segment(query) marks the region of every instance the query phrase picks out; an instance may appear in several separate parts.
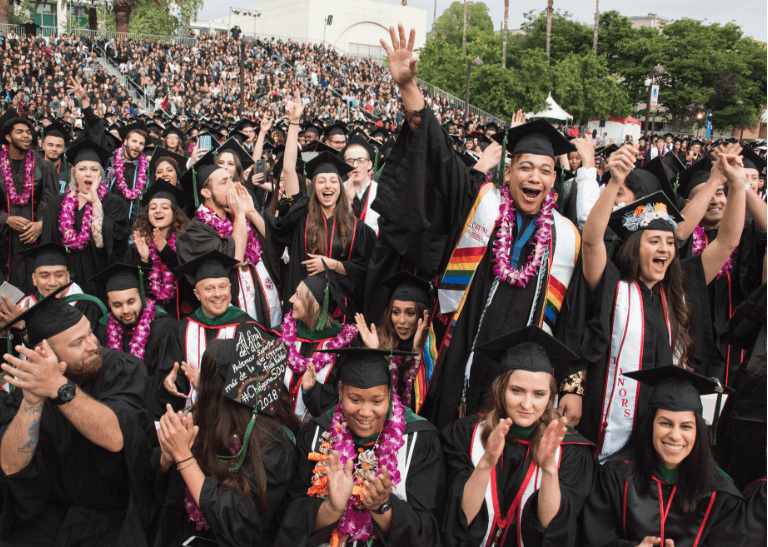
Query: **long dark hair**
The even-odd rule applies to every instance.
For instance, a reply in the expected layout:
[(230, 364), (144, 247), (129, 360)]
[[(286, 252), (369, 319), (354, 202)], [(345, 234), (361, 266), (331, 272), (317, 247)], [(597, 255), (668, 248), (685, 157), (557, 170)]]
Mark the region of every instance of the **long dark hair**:
[[(148, 242), (152, 238), (152, 234), (154, 227), (151, 223), (148, 215), (149, 203), (147, 203), (140, 211), (133, 225), (133, 231), (138, 231)], [(178, 236), (185, 228), (189, 220), (183, 210), (173, 203), (171, 203), (171, 207), (173, 214), (173, 220), (170, 228), (170, 232)]]
[[(500, 420), (507, 418), (505, 396), (510, 378), (516, 370), (508, 370), (495, 378), (491, 386), (491, 391), (484, 407), (480, 412), (485, 418), (485, 422), (481, 436), (481, 442), (485, 449), (489, 436)], [(554, 376), (550, 376), (550, 396), (546, 407), (541, 417), (535, 423), (532, 431), (531, 454), (536, 454), (542, 438), (548, 426), (553, 420), (560, 419), (560, 415), (554, 407), (554, 401), (557, 394), (557, 385)]]
[[(379, 347), (387, 349), (406, 349), (401, 346), (401, 340), (394, 328), (391, 317), (395, 301), (391, 301), (382, 315), (381, 321), (377, 328), (377, 333), (379, 341)], [(428, 310), (426, 306), (418, 302), (413, 302), (417, 313), (417, 320), (423, 318), (424, 312)]]
[[(674, 343), (673, 356), (679, 351), (679, 362), (682, 366), (687, 363), (693, 348), (693, 340), (691, 334), (692, 315), (689, 308), (684, 299), (685, 291), (685, 277), (676, 247), (674, 255), (661, 282), (669, 307), (669, 318), (672, 328), (672, 339)], [(638, 281), (640, 274), (640, 251), (642, 231), (634, 232), (620, 247), (616, 259), (622, 281), (629, 282)]]
[[(242, 437), (252, 416), (251, 410), (243, 405), (222, 396), (224, 384), (216, 369), (216, 354), (223, 340), (213, 340), (208, 346), (202, 358), (199, 385), (198, 399), (191, 410), (199, 430), (192, 451), (204, 475), (214, 477), (224, 490), (237, 490), (239, 499), (244, 499), (250, 494), (250, 483), (243, 468), (234, 473), (229, 470), (232, 463), (220, 460), (217, 456), (230, 456), (235, 435), (242, 444)], [(287, 435), (284, 427), (296, 433), (301, 425), (292, 408), (288, 395), (282, 390), (275, 417), (258, 414), (251, 435), (246, 462), (250, 461), (258, 490), (258, 508), (263, 511), (266, 507), (266, 477), (262, 454), (275, 443), (284, 441)]]
[[(316, 176), (308, 187), (309, 202), (307, 224), (307, 237), (306, 242), (308, 250), (312, 250), (321, 255), (325, 248), (326, 242), (324, 216), (316, 195)], [(339, 178), (340, 193), (334, 208), (333, 217), (342, 245), (342, 252), (346, 252), (348, 243), (351, 239), (353, 227), (349, 211), (349, 205), (341, 178)], [(327, 256), (331, 255), (331, 249)]]
[[(719, 476), (711, 447), (709, 446), (707, 425), (702, 416), (694, 412), (696, 425), (696, 439), (690, 454), (678, 466), (677, 494), (673, 500), (684, 513), (690, 513), (695, 510), (701, 497), (708, 494), (714, 490), (719, 480)], [(633, 477), (640, 493), (643, 497), (649, 496), (653, 473), (661, 462), (653, 444), (653, 428), (657, 410), (650, 409), (638, 418), (628, 440), (620, 450), (608, 458), (608, 461), (628, 461), (628, 479)]]

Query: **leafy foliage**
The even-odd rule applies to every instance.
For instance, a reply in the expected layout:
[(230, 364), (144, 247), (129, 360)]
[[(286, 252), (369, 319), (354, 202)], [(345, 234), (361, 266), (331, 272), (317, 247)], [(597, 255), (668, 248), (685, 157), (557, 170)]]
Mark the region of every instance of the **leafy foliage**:
[[(436, 21), (436, 34), (448, 42), (461, 48), (464, 25), (464, 3), (456, 1), (451, 4)], [(476, 39), (480, 32), (488, 31), (493, 32), (493, 24), (486, 3), (467, 1), (467, 42)]]

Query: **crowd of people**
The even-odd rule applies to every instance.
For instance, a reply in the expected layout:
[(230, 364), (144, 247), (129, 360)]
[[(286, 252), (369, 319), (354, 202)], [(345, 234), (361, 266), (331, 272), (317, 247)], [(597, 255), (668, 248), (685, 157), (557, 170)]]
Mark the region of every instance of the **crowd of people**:
[[(765, 152), (746, 143), (687, 141), (670, 134), (619, 145), (567, 134), (542, 119), (528, 123), (520, 110), (508, 125), (463, 118), (452, 106), (426, 97), (416, 82), (415, 34), (399, 26), (385, 43), (388, 68), (319, 48), (273, 41), (258, 44), (247, 54), (246, 110), (236, 115), (238, 43), (206, 37), (189, 46), (128, 42), (101, 45), (158, 105), (152, 112), (121, 108), (124, 90), (94, 65), (89, 46), (76, 39), (6, 43), (3, 70), (17, 86), (0, 120), (0, 335), (7, 340), (0, 379), (0, 545), (146, 546), (215, 545), (673, 547), (766, 545), (766, 253)], [(72, 71), (50, 59), (57, 54), (81, 64)], [(40, 110), (48, 96), (62, 99), (58, 109)]]

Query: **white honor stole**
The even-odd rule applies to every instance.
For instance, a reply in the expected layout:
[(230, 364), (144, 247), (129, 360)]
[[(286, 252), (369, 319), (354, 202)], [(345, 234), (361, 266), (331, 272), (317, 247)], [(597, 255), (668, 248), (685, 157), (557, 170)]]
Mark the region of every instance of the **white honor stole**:
[[(523, 542), (520, 529), (521, 519), (525, 505), (532, 494), (540, 488), (541, 482), (540, 468), (531, 460), (526, 475), (505, 517), (497, 514), (497, 503), (494, 494), (497, 488), (495, 472), (495, 467), (491, 473), (491, 477), (485, 492), (485, 504), (488, 515), (488, 526), (481, 545), (486, 546), (491, 545), (494, 539), (500, 535), (503, 536), (498, 544), (503, 544), (509, 529), (509, 521), (505, 522), (505, 528), (497, 525), (508, 519), (513, 515), (516, 523), (515, 533), (518, 539), (518, 546), (523, 547)], [(485, 451), (482, 445), (481, 436), (483, 430), (484, 420), (479, 420), (475, 427), (470, 449), (470, 454), (473, 465), (477, 467)], [(562, 446), (559, 446), (555, 456), (558, 470), (561, 462)]]
[[(261, 259), (252, 271), (251, 267), (237, 267), (239, 284), (238, 307), (254, 319), (271, 328), (278, 326), (282, 321), (282, 310), (277, 287), (271, 278)], [(268, 321), (258, 316), (255, 299), (257, 288), (257, 282), (265, 297), (270, 316)], [(256, 275), (254, 279), (253, 271)]]
[[(637, 281), (631, 283), (619, 281), (617, 291), (611, 333), (611, 345), (609, 361), (607, 367), (598, 440), (598, 458), (601, 463), (608, 457), (618, 451), (628, 439), (633, 427), (637, 410), (639, 386), (638, 382), (623, 375), (624, 373), (637, 371), (642, 368), (642, 361), (645, 323), (642, 293)], [(671, 346), (671, 324), (667, 315), (666, 303), (663, 299), (665, 318)]]
[[(188, 322), (185, 337), (185, 354), (186, 364), (200, 371), (201, 360), (206, 348), (207, 344), (205, 333), (207, 329), (218, 329), (216, 340), (233, 339), (237, 325), (226, 325), (218, 327), (207, 326), (187, 318)], [(196, 400), (197, 393), (190, 382), (185, 408), (190, 408)]]
[(371, 180), (368, 191), (368, 195), (361, 214), (361, 220), (372, 229), (378, 236), (379, 230), (378, 223), (379, 213), (371, 209), (370, 205), (372, 204), (376, 197), (378, 184), (375, 180)]
[[(301, 386), (299, 387), (294, 404), (294, 410), (297, 416), (303, 419), (308, 416), (313, 417), (309, 414), (305, 403), (303, 397)], [(327, 366), (322, 370), (317, 372), (316, 381), (321, 384), (325, 384), (329, 374), (335, 365), (336, 358), (334, 356), (334, 361)], [(294, 374), (290, 367), (286, 366), (284, 381), (285, 388), (290, 392), (290, 385)], [(322, 349), (326, 349), (330, 339), (322, 342), (318, 347), (316, 351)], [(298, 341), (293, 344), (297, 352), (300, 351), (302, 342)]]

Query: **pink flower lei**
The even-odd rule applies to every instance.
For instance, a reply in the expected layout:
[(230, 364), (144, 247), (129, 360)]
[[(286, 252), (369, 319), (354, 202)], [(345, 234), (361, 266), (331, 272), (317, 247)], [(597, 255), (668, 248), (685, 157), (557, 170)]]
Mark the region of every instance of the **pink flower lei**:
[[(283, 342), (288, 346), (289, 350), (288, 367), (296, 374), (303, 374), (311, 361), (318, 373), (334, 361), (335, 354), (329, 353), (318, 353), (312, 357), (306, 358), (300, 355), (295, 343), (297, 338), (297, 331), (296, 324), (297, 320), (293, 318), (293, 311), (291, 310), (285, 316), (282, 323), (281, 337)], [(340, 333), (337, 335), (326, 344), (325, 349), (335, 349), (344, 348), (353, 342), (357, 335), (357, 328), (353, 325), (344, 324)]]
[[(79, 234), (75, 230), (75, 218), (78, 205), (78, 192), (74, 189), (68, 189), (63, 200), (59, 218), (59, 230), (62, 236), (62, 244), (73, 249), (81, 250), (86, 247), (91, 238), (91, 227), (93, 216), (93, 207), (91, 203), (86, 204), (83, 218), (81, 224), (81, 230)], [(97, 195), (101, 201), (107, 193), (106, 184), (100, 180)]]
[(147, 157), (141, 154), (138, 161), (137, 181), (134, 189), (129, 189), (125, 179), (125, 146), (121, 146), (116, 152), (114, 158), (114, 165), (115, 183), (125, 198), (132, 201), (142, 195), (147, 181), (146, 175), (148, 163)]
[[(147, 298), (145, 307), (134, 330), (130, 345), (130, 354), (140, 359), (144, 358), (146, 342), (150, 333), (150, 324), (156, 315), (155, 308), (155, 301)], [(107, 328), (108, 341), (107, 348), (116, 349), (122, 351), (122, 336), (124, 332), (124, 328), (110, 312)]]
[[(149, 245), (149, 256), (153, 263), (152, 268), (148, 276), (148, 289), (156, 296), (157, 300), (164, 301), (171, 299), (175, 295), (176, 289), (176, 277), (168, 268), (164, 268), (158, 254), (154, 240), (150, 240)], [(172, 233), (167, 243), (173, 251), (176, 251), (176, 234)]]
[[(223, 219), (207, 207), (201, 204), (196, 213), (197, 218), (201, 221), (215, 229), (219, 233), (221, 237), (229, 237), (233, 230), (233, 223), (227, 219)], [(247, 242), (243, 264), (255, 266), (259, 263), (262, 252), (258, 239), (249, 222), (247, 224)]]
[(34, 153), (31, 147), (27, 152), (25, 159), (24, 169), (23, 190), (21, 195), (17, 194), (13, 180), (13, 176), (9, 156), (9, 147), (5, 145), (0, 152), (0, 166), (4, 180), (6, 181), (5, 185), (9, 200), (14, 205), (24, 205), (28, 203), (32, 194), (34, 182)]
[[(411, 389), (415, 380), (420, 362), (415, 359), (412, 365), (405, 373), (405, 382), (403, 388), (403, 401), (404, 405), (410, 407), (411, 405)], [(391, 363), (393, 374), (393, 380), (396, 384), (392, 387), (396, 390), (399, 376), (399, 368), (403, 363), (404, 358), (400, 355), (392, 356)]]
[[(704, 228), (701, 225), (697, 225), (693, 231), (693, 242), (692, 249), (693, 255), (700, 255), (707, 246), (707, 240)], [(738, 248), (732, 252), (732, 253), (716, 276), (719, 279), (728, 274), (731, 270), (733, 266), (733, 260)]]
[(494, 244), (494, 275), (514, 286), (525, 287), (531, 277), (536, 276), (543, 256), (551, 241), (551, 227), (554, 222), (553, 210), (556, 206), (556, 202), (552, 192), (547, 195), (535, 220), (536, 225), (535, 248), (525, 265), (518, 269), (512, 269), (510, 261), (510, 255), (514, 242), (513, 232), (515, 220), (515, 206), (508, 189), (505, 185), (501, 190), (501, 198), (500, 215), (496, 222), (496, 226), (499, 230), (498, 240)]
[[(397, 393), (393, 391), (393, 401), (392, 412), (381, 432), (380, 443), (373, 449), (379, 468), (387, 469), (393, 486), (399, 484), (401, 479), (397, 464), (397, 456), (399, 449), (404, 445), (405, 422), (403, 406)], [(372, 521), (370, 512), (364, 504), (362, 494), (358, 496), (351, 496), (337, 526), (337, 531), (342, 534), (347, 534), (350, 541), (367, 541), (373, 533)], [(336, 406), (330, 425), (330, 430), (333, 450), (338, 451), (342, 462), (349, 460), (358, 460), (351, 433), (345, 419), (341, 401)], [(362, 486), (362, 479), (356, 470), (356, 480), (358, 486)], [(357, 461), (356, 468), (361, 464)]]

